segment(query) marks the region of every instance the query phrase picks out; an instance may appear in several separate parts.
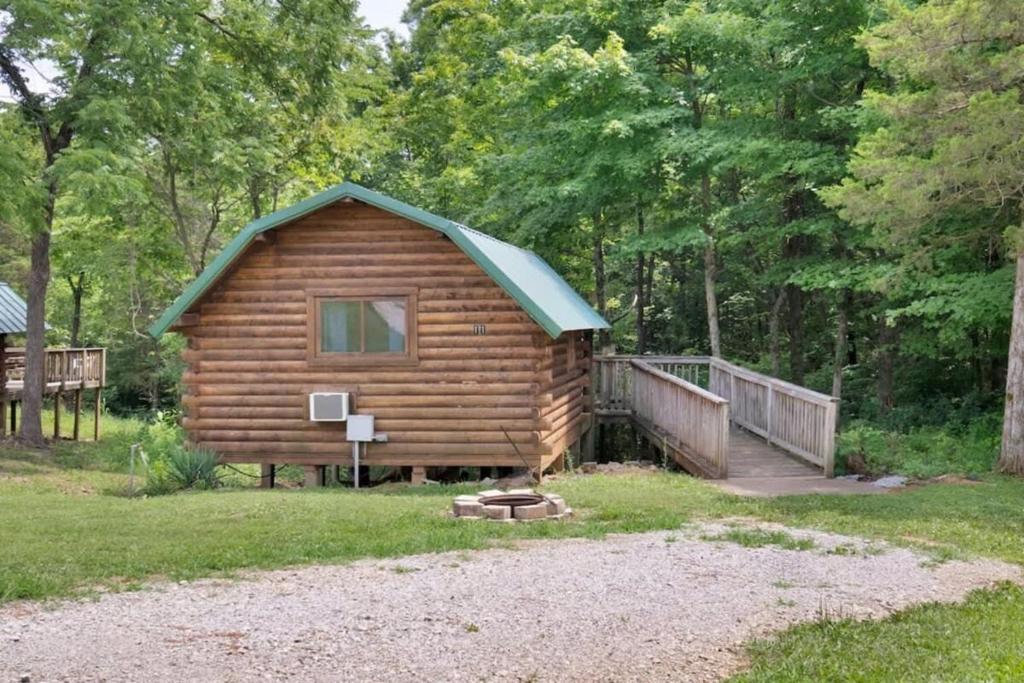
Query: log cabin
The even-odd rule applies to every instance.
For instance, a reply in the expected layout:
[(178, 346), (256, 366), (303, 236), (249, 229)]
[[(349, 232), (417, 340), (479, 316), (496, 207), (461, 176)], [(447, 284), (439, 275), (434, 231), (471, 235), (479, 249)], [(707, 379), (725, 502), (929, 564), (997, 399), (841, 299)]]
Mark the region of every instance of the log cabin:
[[(423, 477), (425, 467), (526, 467), (538, 473), (563, 465), (566, 450), (578, 444), (591, 423), (590, 367), (593, 331), (609, 324), (538, 255), (352, 183), (344, 183), (249, 224), (149, 328), (154, 338), (173, 330), (187, 337), (183, 426), (191, 443), (215, 452), (224, 463), (257, 463), (272, 482), (274, 465), (293, 464), (306, 467), (308, 484), (322, 481), (324, 466), (378, 465), (403, 468), (413, 479)], [(343, 396), (341, 413), (321, 422), (319, 401)], [(373, 416), (370, 438), (363, 434), (367, 416)]]

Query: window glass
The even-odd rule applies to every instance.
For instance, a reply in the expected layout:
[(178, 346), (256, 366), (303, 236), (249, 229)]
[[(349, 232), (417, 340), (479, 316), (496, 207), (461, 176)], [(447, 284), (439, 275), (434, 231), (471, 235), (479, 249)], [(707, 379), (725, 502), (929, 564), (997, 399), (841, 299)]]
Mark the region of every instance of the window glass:
[(406, 351), (406, 302), (394, 300), (364, 302), (365, 340), (365, 346), (364, 351), (370, 353), (402, 353)]
[(320, 306), (320, 352), (359, 352), (361, 348), (361, 301), (321, 301)]
[(407, 302), (403, 300), (323, 300), (319, 302), (320, 328), (319, 353), (407, 353)]

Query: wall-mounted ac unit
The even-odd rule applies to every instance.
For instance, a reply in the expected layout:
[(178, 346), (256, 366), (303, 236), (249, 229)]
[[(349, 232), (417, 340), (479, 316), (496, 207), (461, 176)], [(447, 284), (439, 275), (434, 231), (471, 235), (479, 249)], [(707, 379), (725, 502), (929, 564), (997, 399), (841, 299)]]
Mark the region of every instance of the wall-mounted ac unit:
[(349, 392), (314, 392), (309, 395), (309, 413), (311, 421), (336, 422), (346, 421), (349, 413)]

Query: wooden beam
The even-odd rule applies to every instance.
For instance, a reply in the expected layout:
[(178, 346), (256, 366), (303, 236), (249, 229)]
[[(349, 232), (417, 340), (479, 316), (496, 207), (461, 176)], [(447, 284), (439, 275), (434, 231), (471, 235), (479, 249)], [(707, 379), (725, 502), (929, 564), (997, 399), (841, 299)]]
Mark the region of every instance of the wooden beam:
[(97, 441), (100, 439), (100, 421), (102, 409), (102, 387), (97, 387), (95, 394), (94, 419), (94, 440)]
[(76, 442), (80, 439), (80, 427), (82, 406), (83, 390), (80, 388), (75, 390), (74, 412), (73, 427), (73, 437)]
[(0, 334), (0, 438), (6, 434), (6, 417), (7, 409), (6, 386), (6, 379), (7, 375), (6, 364), (7, 353), (6, 352), (6, 334)]
[(274, 488), (276, 472), (274, 464), (264, 463), (260, 465), (261, 478), (260, 483), (260, 488)]
[(53, 438), (56, 440), (60, 439), (61, 413), (62, 393), (59, 388), (54, 395), (54, 434)]

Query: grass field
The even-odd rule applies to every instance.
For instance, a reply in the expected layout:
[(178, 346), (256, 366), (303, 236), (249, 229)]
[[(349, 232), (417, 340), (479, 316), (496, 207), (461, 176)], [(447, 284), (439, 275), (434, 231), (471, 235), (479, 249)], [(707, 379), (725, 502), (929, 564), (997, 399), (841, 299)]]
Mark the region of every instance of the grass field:
[[(937, 559), (982, 555), (1024, 564), (1024, 481), (991, 475), (979, 482), (933, 484), (879, 496), (796, 496), (770, 500), (737, 498), (699, 481), (677, 474), (563, 477), (545, 486), (564, 495), (579, 514), (573, 522), (523, 525), (493, 525), (454, 520), (445, 515), (453, 495), (469, 488), (437, 486), (364, 490), (265, 490), (236, 488), (144, 498), (116, 495), (127, 488), (127, 451), (142, 425), (108, 419), (103, 443), (60, 444), (51, 452), (39, 453), (0, 446), (0, 501), (5, 522), (0, 528), (0, 602), (86, 594), (95, 590), (130, 589), (154, 578), (186, 579), (231, 573), (246, 568), (266, 568), (503, 545), (520, 538), (599, 537), (608, 533), (672, 529), (693, 520), (741, 516), (880, 539), (925, 550)], [(964, 670), (942, 664), (949, 658), (968, 661), (975, 680), (1013, 680), (1021, 675), (1024, 597), (1017, 587), (979, 593), (965, 606), (923, 607), (879, 623), (825, 623), (802, 626), (751, 649), (752, 669), (742, 680), (961, 680)], [(920, 654), (897, 656), (898, 648)]]

